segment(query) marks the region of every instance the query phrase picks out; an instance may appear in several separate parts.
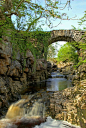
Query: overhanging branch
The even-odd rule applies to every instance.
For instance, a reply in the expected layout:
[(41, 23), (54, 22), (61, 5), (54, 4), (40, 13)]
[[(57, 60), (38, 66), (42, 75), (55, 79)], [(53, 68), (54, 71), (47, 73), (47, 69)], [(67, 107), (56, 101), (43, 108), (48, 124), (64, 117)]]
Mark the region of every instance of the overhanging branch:
[(29, 31), (32, 25), (33, 25), (41, 18), (42, 14), (37, 18), (35, 19), (30, 23), (28, 28), (27, 31)]

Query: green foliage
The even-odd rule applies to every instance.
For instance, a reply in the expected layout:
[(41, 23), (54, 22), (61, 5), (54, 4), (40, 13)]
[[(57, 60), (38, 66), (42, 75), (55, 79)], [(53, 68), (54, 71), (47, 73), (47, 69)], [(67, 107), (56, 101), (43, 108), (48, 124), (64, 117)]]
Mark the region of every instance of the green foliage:
[(76, 50), (73, 46), (68, 43), (67, 43), (63, 45), (58, 52), (57, 57), (57, 61), (60, 62), (60, 61), (65, 62), (70, 62), (77, 63), (78, 61), (78, 55)]
[(22, 31), (20, 31), (16, 33), (13, 31), (12, 34), (13, 34), (11, 38), (12, 38), (11, 42), (12, 41), (14, 51), (20, 51), (21, 54), (22, 52), (25, 57), (26, 53), (27, 49), (29, 49), (32, 53), (36, 59), (39, 58), (43, 57), (43, 53), (46, 53), (46, 49), (44, 48), (48, 47), (48, 40), (50, 36), (50, 32), (46, 32), (35, 30), (37, 31), (32, 32)]
[(47, 58), (49, 59), (50, 58), (54, 58), (55, 52), (55, 47), (52, 45), (51, 44), (48, 48), (48, 53)]
[(26, 30), (31, 31), (38, 21), (38, 20), (42, 18), (46, 19), (46, 22), (48, 26), (51, 26), (52, 22), (51, 24), (51, 18), (56, 18), (56, 17), (61, 19), (61, 16), (59, 12), (58, 11), (58, 1), (56, 0), (57, 1), (48, 0), (44, 1), (44, 0), (43, 1), (39, 0), (40, 1), (23, 0), (2, 0), (2, 2), (0, 2), (0, 19), (5, 18), (2, 16), (10, 17), (10, 19), (13, 14), (14, 14), (15, 17), (17, 21), (16, 22), (17, 23), (14, 23), (15, 22), (15, 20), (13, 20), (13, 23), (14, 25), (15, 24), (16, 27), (16, 29), (20, 30), (24, 30), (28, 29)]
[[(9, 37), (12, 44), (13, 52), (13, 59), (16, 59), (16, 56), (17, 52), (20, 52), (23, 57), (25, 58), (26, 54), (27, 49), (29, 49), (32, 53), (35, 59), (35, 62), (37, 58), (42, 58), (42, 57), (46, 58), (47, 49), (48, 45), (48, 40), (50, 37), (50, 32), (46, 32), (42, 31), (42, 29), (40, 28), (36, 29), (35, 27), (35, 31), (29, 31), (31, 32), (26, 31), (22, 31), (22, 30), (19, 31), (14, 28), (13, 24), (9, 23), (12, 22), (9, 20), (11, 19), (7, 17), (7, 20), (2, 21), (4, 22), (0, 21), (1, 30), (0, 28), (0, 36), (2, 41), (2, 36), (5, 35), (3, 36), (7, 36)], [(24, 66), (25, 64), (25, 59), (24, 60)], [(7, 30), (5, 29), (8, 28)]]
[[(40, 58), (43, 57), (46, 59), (46, 56), (48, 44), (48, 40), (50, 37), (50, 32), (38, 31), (34, 31), (36, 32), (32, 32), (32, 34), (30, 33), (32, 38), (36, 40), (33, 41), (34, 52), (35, 50), (36, 57)], [(30, 50), (32, 51), (31, 48)]]
[(80, 20), (78, 23), (79, 23), (79, 26), (83, 26), (83, 29), (86, 30), (86, 12), (85, 10), (84, 15)]
[[(2, 0), (0, 3), (0, 40), (2, 40), (2, 36), (8, 36), (11, 41), (13, 48), (13, 54), (14, 58), (16, 57), (16, 53), (19, 51), (25, 59), (25, 57), (27, 49), (30, 49), (33, 54), (36, 60), (36, 58), (39, 58), (43, 57), (46, 59), (48, 43), (48, 40), (50, 36), (50, 33), (48, 32), (43, 32), (42, 29), (41, 31), (39, 26), (37, 29), (37, 24), (40, 19), (43, 18), (45, 19), (47, 25), (51, 27), (52, 27), (52, 24), (51, 19), (55, 19), (57, 18), (62, 19), (61, 15), (58, 11), (58, 1), (56, 0), (55, 2), (51, 0), (46, 0), (45, 3), (46, 4), (41, 4), (41, 0), (35, 2), (30, 0)], [(14, 16), (14, 20), (13, 21), (12, 16)], [(42, 21), (41, 24), (42, 26)]]
[(56, 53), (58, 44), (56, 43), (49, 45), (48, 48), (47, 58), (48, 60), (53, 59), (56, 57), (54, 56), (58, 53)]
[[(78, 23), (79, 24), (79, 28), (79, 29), (77, 30), (82, 31), (82, 29), (80, 29), (80, 27), (83, 27), (84, 35), (82, 36), (83, 42), (77, 42), (79, 43), (75, 42), (77, 43), (72, 43), (79, 52), (79, 59), (78, 57), (79, 63), (78, 61), (77, 66), (79, 66), (83, 64), (84, 63), (86, 63), (86, 12), (85, 10), (84, 15), (80, 20)], [(73, 30), (74, 28), (76, 31), (76, 27), (73, 26)]]

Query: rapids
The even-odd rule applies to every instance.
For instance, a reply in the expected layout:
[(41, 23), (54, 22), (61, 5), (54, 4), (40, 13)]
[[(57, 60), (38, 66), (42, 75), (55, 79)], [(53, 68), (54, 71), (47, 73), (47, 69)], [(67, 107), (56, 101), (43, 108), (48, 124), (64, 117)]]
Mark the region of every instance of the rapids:
[[(32, 86), (32, 92), (35, 92), (32, 94), (31, 95), (29, 89), (26, 94), (22, 95), (20, 100), (12, 104), (9, 108), (6, 114), (5, 118), (0, 120), (0, 128), (34, 128), (66, 128), (80, 128), (80, 127), (72, 125), (65, 121), (61, 121), (53, 119), (49, 116), (53, 116), (51, 115), (50, 114), (50, 106), (49, 108), (50, 102), (50, 97), (52, 97), (53, 92), (56, 91), (60, 91), (68, 87), (72, 86), (71, 82), (64, 78), (66, 77), (57, 71), (58, 72), (52, 72), (51, 74), (51, 78), (49, 78), (44, 82), (41, 84), (45, 83), (45, 89), (41, 88), (39, 92), (40, 84), (38, 89), (36, 86)], [(37, 89), (39, 90), (36, 90)], [(33, 91), (34, 90), (36, 91)], [(46, 123), (43, 123), (44, 122)]]

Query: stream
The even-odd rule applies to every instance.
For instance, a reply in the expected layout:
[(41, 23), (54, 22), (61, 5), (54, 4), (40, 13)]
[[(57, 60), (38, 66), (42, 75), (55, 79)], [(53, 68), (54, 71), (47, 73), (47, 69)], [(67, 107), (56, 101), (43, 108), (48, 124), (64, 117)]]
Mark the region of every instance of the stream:
[(46, 84), (46, 90), (49, 91), (60, 91), (64, 89), (72, 86), (71, 81), (66, 79), (65, 76), (66, 75), (62, 75), (57, 69), (57, 72), (52, 72), (51, 75), (52, 78), (48, 78)]
[[(52, 97), (53, 92), (58, 91), (60, 91), (64, 89), (72, 86), (71, 81), (66, 79), (64, 75), (63, 75), (58, 71), (54, 72), (52, 72), (50, 78), (36, 85), (30, 85), (30, 87), (25, 93), (21, 95), (21, 99), (18, 101), (12, 104), (9, 108), (5, 117), (5, 118), (0, 120), (0, 128), (33, 128), (80, 128), (80, 127), (72, 125), (66, 121), (61, 121), (53, 119), (52, 120), (52, 115), (50, 113), (50, 106), (49, 108), (50, 102), (50, 97)], [(46, 123), (43, 123), (44, 122)]]
[(66, 76), (62, 74), (57, 70), (56, 72), (52, 72), (50, 76), (47, 80), (42, 81), (39, 83), (35, 84), (31, 84), (29, 90), (29, 91), (33, 93), (36, 92), (37, 92), (43, 89), (46, 91), (52, 92), (57, 91), (61, 91), (66, 88), (71, 87), (72, 87), (72, 85), (71, 80), (68, 80), (65, 78)]

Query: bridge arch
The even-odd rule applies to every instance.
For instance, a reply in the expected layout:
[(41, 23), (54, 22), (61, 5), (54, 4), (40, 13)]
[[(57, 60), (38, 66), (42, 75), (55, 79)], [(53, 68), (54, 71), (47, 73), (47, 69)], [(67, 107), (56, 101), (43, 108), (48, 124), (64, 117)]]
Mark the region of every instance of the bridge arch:
[[(73, 45), (72, 41), (73, 42), (74, 41), (78, 44), (80, 42), (84, 42), (84, 38), (81, 36), (85, 35), (85, 31), (74, 30), (70, 29), (72, 30), (53, 30), (50, 32), (48, 33), (51, 33), (50, 37), (46, 46), (46, 50), (47, 49), (45, 53), (44, 50), (44, 46), (43, 49), (42, 55), (46, 60), (47, 58), (48, 51), (47, 53), (48, 49), (48, 46), (53, 43), (59, 41), (64, 41), (72, 43), (70, 44)], [(79, 56), (80, 53), (80, 49), (79, 48), (74, 46), (76, 49), (78, 53)]]
[(49, 40), (49, 45), (55, 42), (59, 41), (63, 41), (72, 42), (72, 41), (79, 42), (84, 41), (82, 39), (82, 35), (86, 34), (85, 33), (85, 31), (73, 30), (55, 30), (51, 31), (51, 36)]

